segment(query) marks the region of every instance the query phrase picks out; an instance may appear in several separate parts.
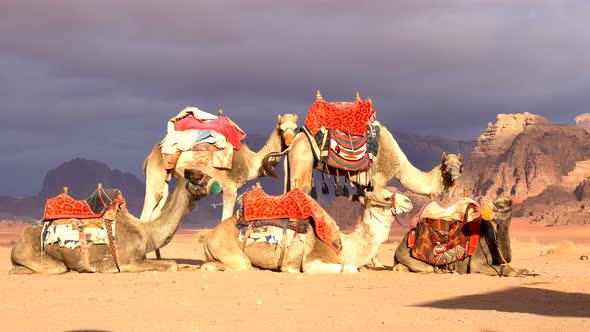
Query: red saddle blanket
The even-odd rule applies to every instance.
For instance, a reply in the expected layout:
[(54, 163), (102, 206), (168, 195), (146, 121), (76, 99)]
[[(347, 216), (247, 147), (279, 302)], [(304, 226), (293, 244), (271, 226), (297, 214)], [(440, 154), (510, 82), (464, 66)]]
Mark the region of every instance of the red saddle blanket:
[(464, 198), (447, 209), (439, 207), (434, 201), (426, 205), (414, 218), (412, 224), (413, 228), (408, 237), (408, 245), (412, 257), (433, 265), (446, 265), (473, 255), (477, 247), (481, 222), (479, 215), (480, 206), (474, 201), (468, 198)]
[(232, 146), (237, 150), (240, 148), (242, 139), (246, 136), (244, 132), (225, 116), (219, 116), (213, 120), (202, 121), (191, 115), (188, 115), (178, 120), (174, 124), (174, 129), (178, 131), (183, 131), (191, 129), (200, 130), (213, 130), (225, 136)]
[(256, 188), (245, 193), (243, 197), (243, 216), (245, 221), (249, 221), (288, 218), (289, 219), (304, 219), (311, 218), (314, 223), (314, 229), (318, 238), (328, 245), (339, 254), (342, 248), (339, 227), (335, 222), (315, 200), (298, 189), (294, 189), (285, 194), (278, 196), (267, 195), (262, 188)]
[(43, 220), (49, 220), (69, 218), (85, 219), (92, 218), (100, 218), (109, 210), (123, 209), (126, 210), (125, 200), (119, 190), (115, 189), (105, 189), (99, 188), (90, 196), (84, 200), (75, 200), (70, 196), (63, 193), (47, 200), (44, 210)]
[(374, 114), (371, 101), (357, 100), (353, 102), (329, 102), (322, 99), (315, 101), (310, 108), (306, 118), (305, 125), (314, 137), (323, 125), (328, 130), (338, 130), (353, 135), (362, 136), (366, 134), (369, 121)]

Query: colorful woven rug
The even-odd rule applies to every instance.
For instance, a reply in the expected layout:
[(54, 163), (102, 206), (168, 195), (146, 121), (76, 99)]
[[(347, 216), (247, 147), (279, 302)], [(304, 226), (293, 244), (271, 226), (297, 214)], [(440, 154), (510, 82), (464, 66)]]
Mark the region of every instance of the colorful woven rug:
[(330, 166), (340, 169), (350, 171), (363, 171), (371, 167), (371, 161), (367, 147), (368, 137), (367, 133), (361, 136), (359, 136), (348, 134), (335, 130), (329, 130), (329, 141), (328, 154), (325, 162)]
[(328, 245), (339, 254), (342, 248), (339, 227), (335, 222), (315, 200), (298, 189), (294, 189), (280, 196), (271, 196), (264, 192), (261, 187), (245, 192), (243, 198), (243, 212), (244, 220), (248, 221), (286, 218), (291, 219), (303, 219), (312, 218), (314, 222), (314, 229), (318, 238)]
[(213, 120), (202, 121), (190, 115), (187, 116), (174, 122), (174, 128), (176, 131), (197, 130), (213, 130), (223, 135), (237, 151), (240, 148), (242, 139), (246, 137), (245, 133), (230, 120), (226, 117), (220, 116)]
[(459, 261), (474, 254), (478, 244), (481, 221), (479, 214), (480, 207), (478, 203), (468, 198), (464, 198), (448, 208), (443, 208), (434, 202), (427, 204), (414, 218), (412, 222), (413, 227), (408, 238), (408, 246), (412, 257), (433, 265), (444, 265)]
[(322, 99), (315, 101), (310, 108), (305, 121), (305, 125), (313, 136), (324, 126), (328, 130), (336, 130), (353, 135), (362, 136), (366, 134), (369, 120), (373, 118), (375, 112), (372, 107), (372, 102), (368, 100), (357, 100), (353, 102), (328, 102)]

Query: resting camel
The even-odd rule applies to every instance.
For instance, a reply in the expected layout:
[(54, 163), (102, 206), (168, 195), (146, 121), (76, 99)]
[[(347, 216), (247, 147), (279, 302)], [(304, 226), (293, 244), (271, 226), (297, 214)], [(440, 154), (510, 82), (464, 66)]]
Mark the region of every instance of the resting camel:
[[(171, 239), (181, 224), (184, 217), (194, 208), (196, 201), (207, 194), (207, 184), (213, 180), (199, 170), (185, 170), (186, 185), (177, 185), (170, 197), (163, 207), (161, 215), (150, 222), (142, 221), (133, 216), (125, 210), (118, 210), (115, 217), (115, 252), (120, 272), (139, 272), (151, 270), (166, 271), (176, 271), (178, 265), (173, 261), (151, 261), (145, 260), (145, 254), (166, 245)], [(80, 271), (83, 267), (80, 248), (74, 249), (60, 247), (58, 243), (46, 245), (42, 253), (40, 242), (42, 227), (31, 226), (25, 229), (13, 248), (11, 254), (11, 259), (14, 266), (8, 273), (15, 274), (57, 274), (66, 273), (68, 269)], [(117, 266), (112, 258), (108, 245), (90, 245), (87, 249), (90, 266), (94, 272), (117, 272)]]
[[(278, 115), (278, 122), (263, 148), (257, 152), (251, 151), (245, 143), (239, 150), (234, 151), (232, 164), (232, 168), (228, 170), (215, 168), (210, 165), (197, 168), (218, 180), (223, 190), (223, 207), (222, 220), (230, 217), (233, 213), (238, 190), (251, 180), (266, 176), (262, 168), (262, 163), (264, 156), (270, 153), (284, 151), (292, 142), (297, 126), (298, 116), (292, 114)], [(143, 210), (141, 216), (141, 220), (150, 220), (159, 214), (161, 207), (164, 203), (168, 194), (168, 184), (164, 161), (159, 144), (156, 144), (151, 152), (144, 161), (143, 168), (146, 179), (146, 191)], [(173, 171), (173, 176), (178, 179), (182, 178), (183, 170), (191, 165), (190, 154), (181, 153), (177, 162), (176, 167)]]
[(241, 244), (238, 240), (237, 218), (234, 216), (225, 220), (214, 228), (204, 245), (205, 254), (207, 262), (200, 267), (206, 270), (223, 270), (227, 269), (244, 270), (250, 269), (254, 266), (265, 269), (278, 270), (279, 264), (282, 272), (328, 273), (357, 272), (359, 267), (363, 265), (375, 255), (380, 244), (387, 240), (395, 214), (411, 210), (412, 206), (411, 201), (406, 196), (383, 189), (379, 189), (368, 193), (360, 199), (365, 209), (357, 222), (355, 229), (351, 234), (341, 234), (342, 250), (339, 256), (327, 245), (319, 239), (314, 231), (310, 230), (305, 234), (301, 234), (289, 244), (284, 253), (284, 258), (280, 265), (280, 248), (276, 244), (258, 243), (248, 244), (241, 250)]
[[(502, 264), (510, 263), (512, 259), (512, 255), (510, 237), (510, 227), (512, 216), (512, 201), (508, 198), (501, 198), (481, 208), (481, 213), (482, 217), (479, 242), (474, 255), (456, 263), (456, 272), (461, 274), (472, 273), (478, 273), (490, 275), (496, 275), (514, 276), (529, 272), (525, 270), (513, 268), (509, 266), (501, 267)], [(434, 266), (411, 257), (410, 250), (407, 245), (408, 233), (403, 239), (396, 250), (394, 258), (394, 270), (430, 273), (435, 271)], [(493, 221), (497, 226), (497, 232), (494, 228)]]

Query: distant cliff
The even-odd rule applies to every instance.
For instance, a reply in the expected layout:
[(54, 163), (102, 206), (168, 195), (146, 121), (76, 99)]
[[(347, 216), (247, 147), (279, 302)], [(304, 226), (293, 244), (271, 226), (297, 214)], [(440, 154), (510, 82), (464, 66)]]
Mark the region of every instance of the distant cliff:
[(590, 177), (590, 133), (579, 125), (586, 121), (584, 117), (577, 117), (575, 125), (553, 125), (544, 117), (528, 113), (522, 114), (499, 114), (495, 123), (490, 123), (478, 140), (470, 161), (465, 168), (463, 175), (451, 192), (455, 196), (460, 195), (464, 188), (475, 197), (487, 202), (503, 195), (513, 197), (516, 202), (523, 202), (521, 211), (516, 211), (516, 215), (529, 215), (550, 224), (581, 223), (590, 223), (590, 217), (570, 218), (565, 216), (565, 210), (572, 211), (585, 210), (580, 206), (586, 206), (587, 196), (577, 199), (573, 191)]

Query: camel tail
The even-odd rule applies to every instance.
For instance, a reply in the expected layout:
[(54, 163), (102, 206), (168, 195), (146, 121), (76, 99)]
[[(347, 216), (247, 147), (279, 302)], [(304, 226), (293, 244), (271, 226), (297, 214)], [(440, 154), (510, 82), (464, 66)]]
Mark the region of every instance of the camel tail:
[(291, 148), (288, 148), (282, 152), (272, 152), (263, 157), (262, 167), (266, 175), (278, 178), (278, 176), (275, 171), (275, 168), (278, 163), (278, 161), (282, 157), (289, 153), (290, 149)]

